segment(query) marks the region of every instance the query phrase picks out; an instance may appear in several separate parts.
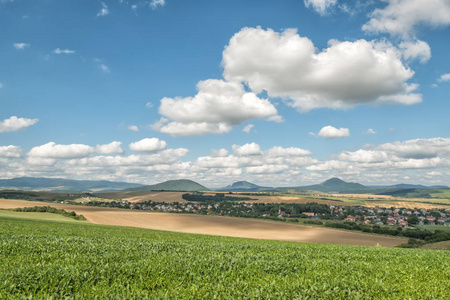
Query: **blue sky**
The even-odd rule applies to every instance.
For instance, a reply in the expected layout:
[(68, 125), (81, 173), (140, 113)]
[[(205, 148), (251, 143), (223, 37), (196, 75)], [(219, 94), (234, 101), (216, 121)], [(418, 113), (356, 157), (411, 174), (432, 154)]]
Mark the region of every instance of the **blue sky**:
[(450, 88), (450, 2), (446, 0), (399, 0), (369, 1), (318, 0), (248, 1), (183, 1), (179, 0), (123, 1), (0, 0), (0, 179), (24, 176), (99, 179), (145, 183), (155, 183), (170, 179), (189, 178), (211, 187), (226, 185), (236, 180), (247, 180), (261, 185), (294, 186), (320, 182), (334, 176), (367, 184), (392, 184), (401, 182), (450, 185), (450, 124), (448, 120)]

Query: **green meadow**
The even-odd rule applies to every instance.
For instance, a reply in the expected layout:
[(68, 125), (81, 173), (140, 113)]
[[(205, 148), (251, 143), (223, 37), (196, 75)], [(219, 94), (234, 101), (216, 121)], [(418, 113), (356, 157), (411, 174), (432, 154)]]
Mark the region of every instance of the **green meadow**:
[(0, 299), (161, 299), (374, 299), (447, 299), (450, 292), (450, 251), (315, 244), (244, 239), (157, 231), (137, 228), (94, 225), (83, 221), (67, 221), (39, 218), (46, 214), (36, 215), (35, 219), (27, 218), (22, 214), (37, 214), (7, 211), (0, 213)]

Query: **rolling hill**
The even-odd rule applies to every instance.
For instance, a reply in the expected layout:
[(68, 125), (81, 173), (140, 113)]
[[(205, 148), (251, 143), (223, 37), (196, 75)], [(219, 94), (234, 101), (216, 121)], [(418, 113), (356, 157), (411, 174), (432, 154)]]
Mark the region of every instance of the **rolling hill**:
[(143, 186), (132, 188), (127, 189), (124, 191), (184, 191), (188, 192), (199, 191), (205, 191), (210, 190), (202, 185), (198, 183), (191, 180), (185, 179), (181, 179), (179, 180), (171, 180), (156, 184)]
[(122, 190), (124, 189), (142, 186), (142, 184), (130, 183), (123, 182), (101, 181), (77, 180), (70, 179), (50, 178), (20, 177), (22, 178), (4, 179), (0, 179), (0, 190), (4, 190), (8, 189), (30, 191), (64, 192), (109, 192)]

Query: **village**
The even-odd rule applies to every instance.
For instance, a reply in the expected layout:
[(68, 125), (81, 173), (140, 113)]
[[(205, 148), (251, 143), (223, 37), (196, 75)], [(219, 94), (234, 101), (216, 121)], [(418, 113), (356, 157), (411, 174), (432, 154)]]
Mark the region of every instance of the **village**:
[(254, 218), (281, 219), (302, 219), (325, 220), (351, 222), (378, 225), (382, 225), (406, 227), (410, 225), (437, 225), (450, 226), (450, 209), (422, 209), (391, 208), (356, 206), (337, 206), (313, 203), (297, 204), (275, 203), (259, 203), (233, 202), (223, 201), (211, 203), (207, 203), (179, 202), (169, 203), (149, 201), (138, 203), (131, 203), (125, 200), (120, 201), (102, 202), (95, 201), (84, 203), (88, 205), (98, 205), (152, 211), (178, 213), (185, 213)]

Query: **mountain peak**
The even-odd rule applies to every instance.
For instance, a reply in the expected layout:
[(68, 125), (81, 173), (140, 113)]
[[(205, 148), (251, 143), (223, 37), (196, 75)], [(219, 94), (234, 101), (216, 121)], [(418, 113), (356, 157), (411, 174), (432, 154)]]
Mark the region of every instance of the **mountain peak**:
[(346, 182), (336, 177), (332, 178), (331, 178), (323, 182), (322, 184), (326, 185), (331, 184), (339, 184), (346, 183)]

